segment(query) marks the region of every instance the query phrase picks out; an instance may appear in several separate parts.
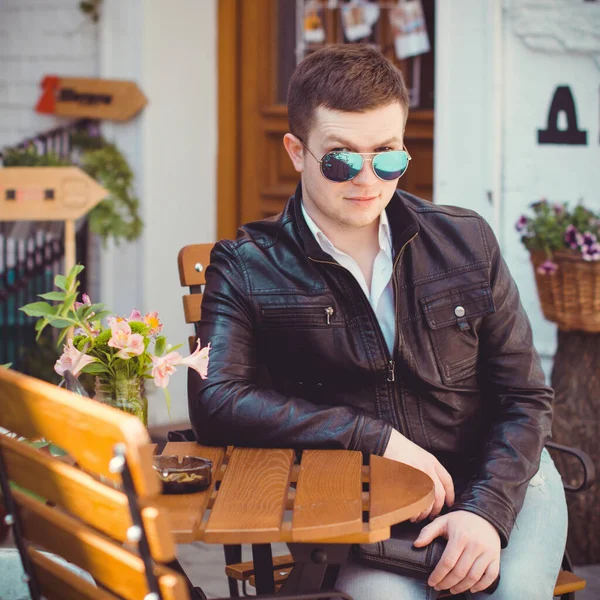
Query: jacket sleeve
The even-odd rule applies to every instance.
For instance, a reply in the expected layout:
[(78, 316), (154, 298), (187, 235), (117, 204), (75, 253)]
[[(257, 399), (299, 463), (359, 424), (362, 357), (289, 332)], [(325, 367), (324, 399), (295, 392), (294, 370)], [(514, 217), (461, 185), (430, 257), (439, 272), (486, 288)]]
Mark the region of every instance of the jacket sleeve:
[(503, 548), (507, 545), (517, 515), (522, 507), (529, 481), (537, 472), (543, 448), (551, 433), (553, 391), (546, 385), (538, 354), (533, 346), (532, 332), (528, 318), (521, 304), (517, 287), (502, 256), (496, 239), (489, 225), (485, 223), (486, 240), (491, 260), (490, 279), (496, 312), (484, 318), (480, 331), (480, 363), (483, 376), (481, 381), (488, 381), (483, 393), (484, 401), (491, 403), (493, 413), (491, 426), (477, 477), (470, 481), (464, 492), (458, 497), (452, 510), (464, 510), (476, 513), (491, 522), (499, 531)]
[(268, 447), (352, 449), (380, 455), (384, 453), (391, 434), (391, 426), (383, 421), (371, 417), (352, 407), (316, 405), (303, 398), (286, 396), (274, 390), (259, 385), (259, 366), (257, 362), (255, 322), (251, 298), (249, 294), (251, 273), (247, 273), (235, 242), (224, 241), (216, 244), (211, 254), (211, 261), (206, 273), (206, 283), (202, 305), (202, 317), (197, 331), (203, 345), (211, 344), (207, 378), (203, 380), (193, 369), (188, 369), (188, 399), (191, 422), (197, 437), (203, 444)]

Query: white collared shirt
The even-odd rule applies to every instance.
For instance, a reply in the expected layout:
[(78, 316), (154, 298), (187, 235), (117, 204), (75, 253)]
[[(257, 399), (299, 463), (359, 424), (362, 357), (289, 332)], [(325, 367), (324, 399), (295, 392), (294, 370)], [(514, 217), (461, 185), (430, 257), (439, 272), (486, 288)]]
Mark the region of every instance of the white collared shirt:
[(390, 353), (393, 357), (393, 350), (395, 331), (395, 314), (394, 293), (392, 277), (393, 267), (392, 238), (388, 219), (385, 210), (380, 214), (379, 229), (379, 244), (380, 250), (374, 260), (371, 285), (370, 291), (361, 269), (353, 258), (335, 247), (332, 243), (307, 213), (302, 202), (302, 213), (310, 230), (323, 251), (330, 255), (342, 266), (351, 272), (359, 284), (374, 311)]

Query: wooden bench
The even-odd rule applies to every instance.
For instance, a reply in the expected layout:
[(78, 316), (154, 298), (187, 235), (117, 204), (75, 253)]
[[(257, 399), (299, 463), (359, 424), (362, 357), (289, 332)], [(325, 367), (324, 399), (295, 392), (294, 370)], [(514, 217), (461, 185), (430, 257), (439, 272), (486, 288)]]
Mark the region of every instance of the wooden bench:
[[(160, 483), (152, 467), (152, 447), (146, 430), (137, 418), (41, 381), (4, 369), (0, 369), (0, 426), (12, 433), (0, 433), (0, 480), (3, 500), (29, 583), (31, 597), (64, 600), (86, 599), (93, 600), (139, 599), (189, 600), (191, 595), (187, 579), (172, 568), (177, 553), (167, 513), (153, 502), (160, 491)], [(27, 442), (41, 438), (51, 441), (68, 453), (69, 460), (50, 455)], [(52, 555), (60, 557), (88, 573), (97, 584), (58, 564)]]

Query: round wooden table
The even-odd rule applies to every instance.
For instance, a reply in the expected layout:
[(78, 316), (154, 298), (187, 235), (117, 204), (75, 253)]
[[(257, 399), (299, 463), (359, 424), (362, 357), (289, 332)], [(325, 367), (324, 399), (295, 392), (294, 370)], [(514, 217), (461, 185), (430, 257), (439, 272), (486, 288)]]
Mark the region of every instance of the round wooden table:
[(277, 542), (288, 543), (296, 564), (282, 591), (308, 592), (320, 588), (328, 565), (339, 565), (345, 562), (352, 544), (371, 543), (389, 539), (391, 527), (421, 513), (434, 501), (433, 481), (425, 474), (407, 465), (372, 455), (367, 466), (363, 465), (363, 456), (361, 452), (342, 450), (304, 450), (299, 463), (293, 449), (223, 448), (207, 447), (188, 442), (171, 442), (166, 445), (162, 454), (200, 456), (213, 461), (213, 483), (207, 491), (186, 495), (164, 495), (158, 500), (170, 513), (173, 532), (178, 543), (202, 542), (228, 545), (253, 544), (257, 589), (259, 593), (274, 591), (270, 544)]

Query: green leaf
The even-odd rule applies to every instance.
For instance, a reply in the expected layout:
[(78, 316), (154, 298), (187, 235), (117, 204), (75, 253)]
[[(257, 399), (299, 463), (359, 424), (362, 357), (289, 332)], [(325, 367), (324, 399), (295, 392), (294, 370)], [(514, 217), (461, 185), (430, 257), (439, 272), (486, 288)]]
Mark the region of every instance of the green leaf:
[(63, 275), (56, 275), (54, 281), (55, 286), (64, 291), (68, 290), (67, 289), (67, 277)]
[(67, 308), (71, 308), (73, 307), (77, 297), (77, 292), (75, 291), (67, 294), (64, 303), (64, 307)]
[(37, 320), (34, 327), (35, 331), (41, 331), (44, 327), (48, 325), (48, 321), (46, 318), (42, 318)]
[(98, 313), (104, 310), (104, 303), (95, 303), (91, 305), (82, 307), (85, 309), (82, 314), (82, 320), (86, 320), (94, 313)]
[(164, 355), (166, 347), (166, 343), (167, 341), (165, 336), (159, 336), (156, 338), (154, 350), (156, 356), (160, 357)]
[(36, 317), (42, 317), (56, 314), (56, 308), (45, 302), (35, 302), (26, 305), (20, 308), (20, 310), (29, 316)]
[(7, 363), (3, 365), (0, 365), (0, 368), (4, 368), (9, 369), (12, 365), (12, 363)]
[(170, 409), (171, 407), (171, 396), (169, 391), (166, 387), (164, 388), (163, 388), (165, 396), (166, 404), (169, 417), (170, 419), (171, 417)]
[(75, 264), (71, 269), (67, 276), (66, 283), (67, 281), (67, 289), (71, 289), (78, 275), (83, 271), (85, 267), (80, 264)]
[(49, 320), (49, 324), (53, 327), (60, 329), (73, 326), (73, 323), (69, 320), (67, 320), (59, 318), (53, 318), (51, 317), (47, 320)]
[(111, 373), (111, 370), (104, 364), (100, 362), (94, 362), (87, 365), (81, 369), (81, 372), (89, 374)]
[(39, 294), (39, 298), (40, 297), (44, 299), (54, 301), (64, 301), (66, 294), (65, 292), (52, 291), (44, 294)]
[(46, 447), (50, 445), (50, 442), (49, 442), (45, 440), (36, 440), (38, 441), (31, 442), (30, 445), (37, 449), (40, 449)]
[(57, 343), (57, 347), (60, 347), (65, 338), (69, 332), (70, 328), (68, 327), (64, 329), (63, 329), (58, 338)]
[(183, 347), (184, 344), (179, 344), (175, 346), (173, 346), (169, 348), (168, 349), (169, 352), (174, 352), (178, 350)]
[(52, 443), (50, 443), (49, 448), (50, 454), (57, 457), (64, 456), (68, 454), (67, 452), (58, 446)]

